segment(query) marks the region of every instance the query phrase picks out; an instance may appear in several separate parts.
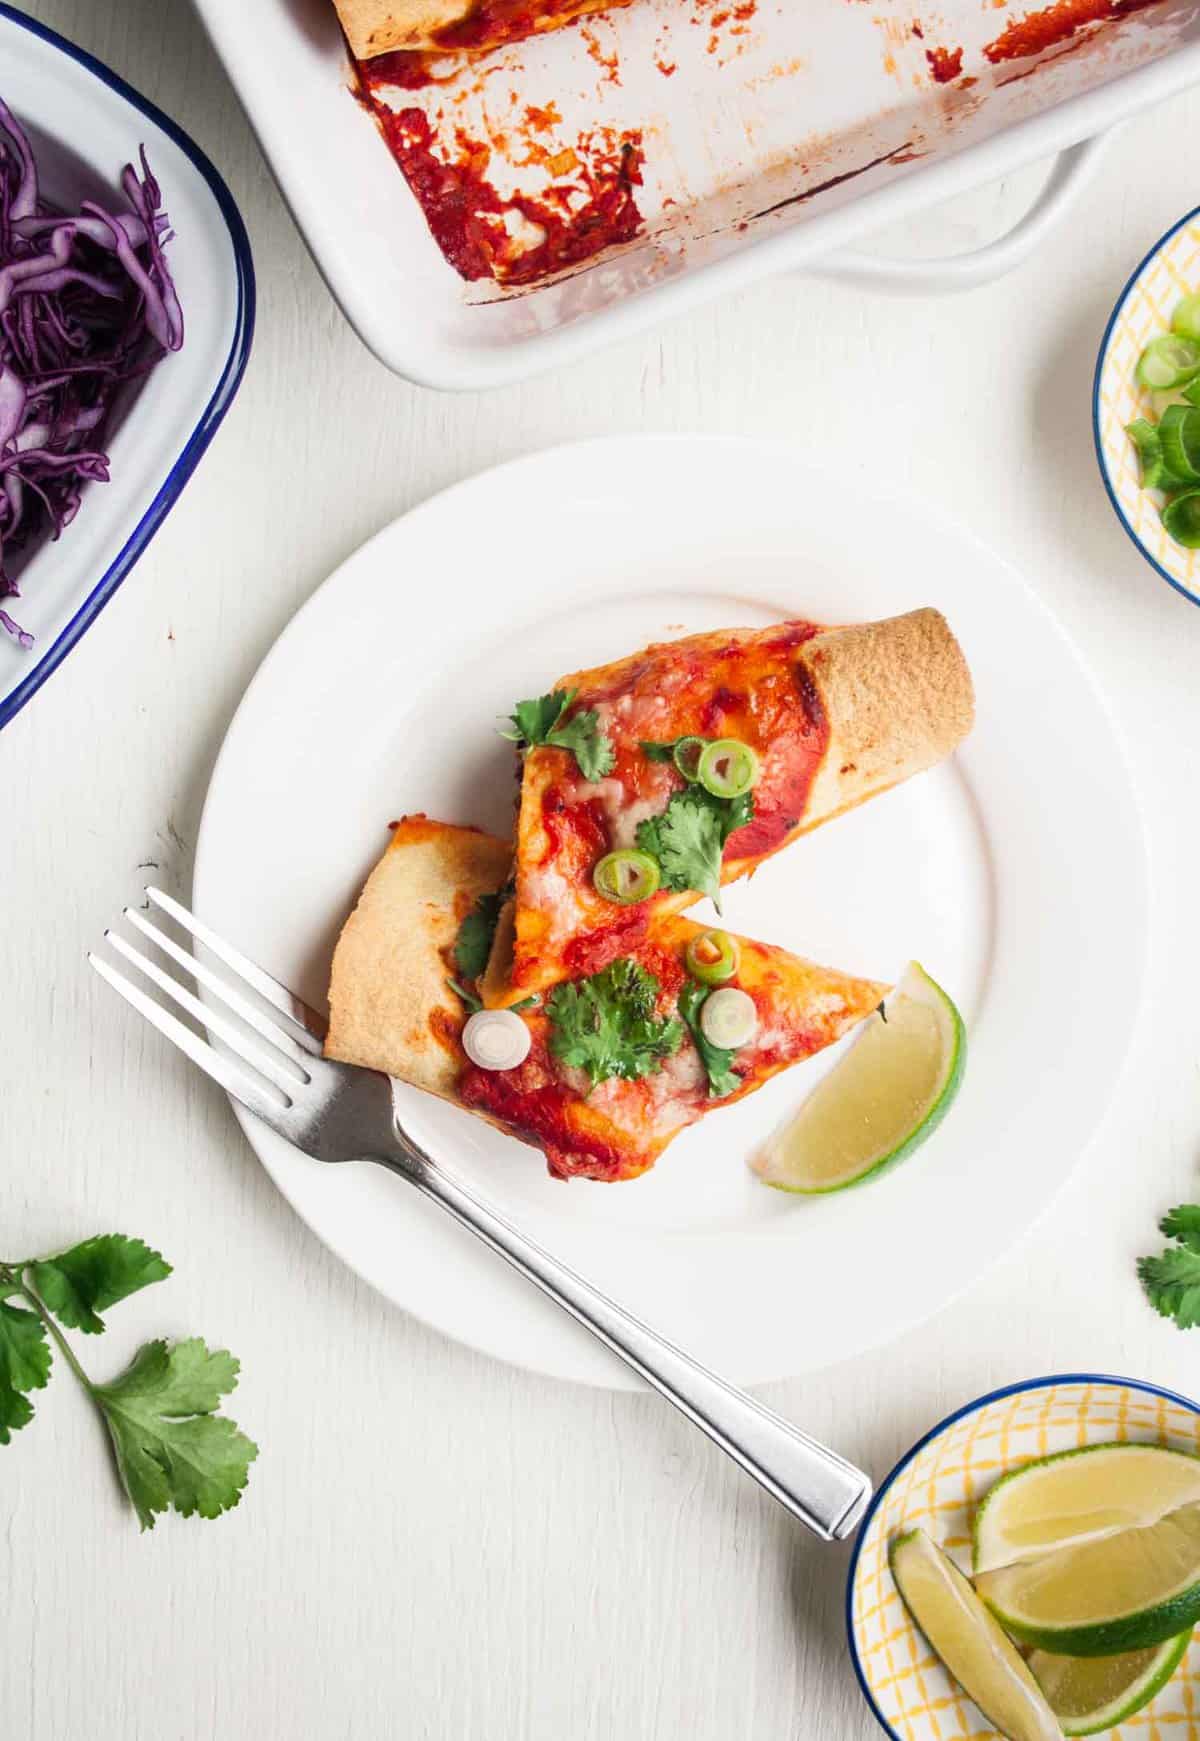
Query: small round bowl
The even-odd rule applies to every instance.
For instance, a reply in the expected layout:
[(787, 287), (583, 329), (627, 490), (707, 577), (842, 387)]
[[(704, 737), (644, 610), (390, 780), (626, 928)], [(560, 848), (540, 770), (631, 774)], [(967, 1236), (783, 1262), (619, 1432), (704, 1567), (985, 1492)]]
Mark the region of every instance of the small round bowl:
[(1115, 511), (1128, 535), (1158, 573), (1193, 603), (1200, 604), (1200, 550), (1189, 550), (1172, 541), (1161, 522), (1162, 495), (1141, 489), (1138, 457), (1125, 427), (1139, 415), (1155, 416), (1149, 396), (1135, 381), (1135, 369), (1142, 350), (1150, 339), (1169, 330), (1174, 306), (1184, 295), (1200, 290), (1200, 211), (1198, 207), (1178, 222), (1143, 259), (1121, 293), (1102, 340), (1096, 369), (1093, 397), (1094, 438), (1102, 478)]
[(74, 208), (82, 194), (119, 207), (118, 173), (144, 143), (175, 232), (167, 257), (183, 309), (185, 343), (146, 376), (115, 417), (102, 443), (112, 462), (111, 482), (87, 485), (78, 515), (58, 540), (41, 539), (22, 572), (22, 597), (12, 609), (35, 639), (31, 652), (0, 631), (0, 728), (14, 718), (73, 649), (124, 580), (181, 494), (236, 395), (251, 347), (255, 308), (254, 271), (245, 227), (227, 188), (213, 164), (177, 124), (101, 62), (15, 7), (0, 0), (0, 60), (4, 96), (35, 143), (39, 174), (49, 201)]
[[(1053, 1452), (1113, 1440), (1155, 1441), (1192, 1454), (1200, 1453), (1200, 1404), (1147, 1383), (1098, 1375), (1070, 1374), (1037, 1379), (993, 1392), (948, 1416), (902, 1458), (880, 1487), (864, 1519), (850, 1567), (847, 1594), (847, 1625), (852, 1661), (867, 1702), (885, 1732), (898, 1741), (981, 1741), (996, 1734), (937, 1660), (904, 1608), (888, 1567), (888, 1543), (904, 1529), (920, 1526), (965, 1569), (969, 1568), (971, 1511), (1001, 1474)], [(1120, 1741), (1200, 1741), (1200, 1628), (1175, 1676), (1144, 1711), (1108, 1733)]]

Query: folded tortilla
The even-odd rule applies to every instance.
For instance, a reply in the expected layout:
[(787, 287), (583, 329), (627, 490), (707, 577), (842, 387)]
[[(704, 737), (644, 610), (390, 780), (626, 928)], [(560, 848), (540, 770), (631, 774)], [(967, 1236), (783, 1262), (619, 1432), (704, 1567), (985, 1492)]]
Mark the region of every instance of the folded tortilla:
[(388, 850), (372, 872), (339, 939), (332, 964), (327, 1056), (382, 1071), (452, 1100), (465, 1058), (459, 1040), (467, 1011), (447, 982), (457, 973), (452, 954), (460, 925), (481, 895), (495, 893), (509, 877), (512, 845), (471, 828), (432, 822), (423, 815), (411, 815), (397, 823)]
[(628, 4), (630, 0), (334, 0), (351, 51), (359, 59), (368, 59), (393, 51), (479, 50), (560, 27), (579, 17)]

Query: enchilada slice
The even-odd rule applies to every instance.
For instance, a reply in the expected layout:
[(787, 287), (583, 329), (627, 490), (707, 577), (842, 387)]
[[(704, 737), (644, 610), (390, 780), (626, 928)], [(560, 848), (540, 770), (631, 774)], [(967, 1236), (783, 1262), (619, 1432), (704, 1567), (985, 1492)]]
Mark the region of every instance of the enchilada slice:
[(756, 630), (734, 629), (664, 643), (603, 667), (564, 677), (549, 696), (518, 705), (510, 734), (524, 745), (512, 912), (505, 915), (482, 987), (486, 1004), (507, 1006), (564, 979), (595, 972), (638, 945), (652, 927), (752, 870), (800, 834), (929, 767), (954, 750), (974, 718), (971, 679), (961, 651), (940, 612), (924, 609), (881, 622), (828, 630), (799, 620)]
[[(482, 959), (483, 931), (495, 918), (495, 899), (509, 874), (510, 846), (478, 833), (411, 816), (399, 823), (338, 943), (331, 976), (328, 1056), (383, 1071), (468, 1108), (544, 1152), (552, 1175), (619, 1182), (646, 1172), (678, 1133), (716, 1108), (745, 1098), (777, 1073), (828, 1046), (879, 1004), (886, 987), (815, 966), (780, 949), (723, 934), (717, 946), (703, 927), (678, 914), (664, 913), (630, 949), (599, 972), (566, 981), (520, 1012), (505, 1012), (502, 1021), (525, 1024), (528, 1053), (514, 1069), (484, 1069), (469, 1061), (462, 1042), (474, 989), (459, 976)], [(712, 1022), (709, 1002), (720, 993), (741, 1021), (731, 1029)], [(715, 952), (725, 977), (713, 985), (702, 979)]]

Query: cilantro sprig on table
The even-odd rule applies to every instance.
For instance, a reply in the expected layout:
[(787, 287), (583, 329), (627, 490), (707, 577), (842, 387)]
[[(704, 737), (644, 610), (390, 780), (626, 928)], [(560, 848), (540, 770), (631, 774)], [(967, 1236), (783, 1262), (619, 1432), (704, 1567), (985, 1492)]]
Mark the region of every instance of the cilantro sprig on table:
[(1158, 1224), (1160, 1232), (1175, 1243), (1158, 1255), (1140, 1258), (1137, 1267), (1138, 1275), (1149, 1302), (1159, 1314), (1174, 1321), (1178, 1328), (1184, 1329), (1200, 1326), (1200, 1205), (1186, 1204), (1171, 1209)]
[(612, 1077), (635, 1080), (661, 1070), (663, 1060), (677, 1052), (683, 1039), (683, 1024), (676, 1018), (659, 1018), (654, 1014), (660, 988), (657, 978), (631, 958), (620, 958), (598, 973), (582, 980), (559, 985), (549, 998), (550, 1050), (561, 1062), (586, 1070), (592, 1088)]
[(637, 846), (654, 856), (662, 869), (662, 888), (678, 891), (696, 891), (710, 896), (719, 914), (722, 910), (720, 895), (722, 862), (725, 843), (733, 832), (752, 819), (754, 813), (753, 794), (749, 792), (732, 799), (719, 798), (700, 786), (692, 784), (672, 795), (664, 812), (641, 823), (636, 831)]
[(578, 694), (577, 688), (552, 691), (541, 697), (518, 702), (510, 718), (510, 729), (502, 730), (500, 736), (519, 745), (559, 747), (572, 753), (585, 779), (596, 782), (608, 775), (615, 765), (615, 753), (608, 737), (602, 730), (596, 709), (584, 709), (568, 719), (564, 718)]
[(92, 1336), (106, 1330), (101, 1312), (173, 1273), (161, 1255), (137, 1239), (115, 1234), (94, 1237), (54, 1256), (0, 1263), (0, 1446), (35, 1418), (31, 1394), (48, 1386), (55, 1348), (102, 1416), (111, 1438), (120, 1478), (143, 1530), (154, 1528), (156, 1516), (172, 1508), (182, 1515), (214, 1518), (238, 1504), (258, 1448), (231, 1420), (216, 1413), (222, 1397), (235, 1389), (240, 1364), (226, 1351), (211, 1351), (199, 1337), (172, 1344), (158, 1338), (142, 1346), (125, 1372), (105, 1385), (89, 1379), (62, 1330), (64, 1326)]

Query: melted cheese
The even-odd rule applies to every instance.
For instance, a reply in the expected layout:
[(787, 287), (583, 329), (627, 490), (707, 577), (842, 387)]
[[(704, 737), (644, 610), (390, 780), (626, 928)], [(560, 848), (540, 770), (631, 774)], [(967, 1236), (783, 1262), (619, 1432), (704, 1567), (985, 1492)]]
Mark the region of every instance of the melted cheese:
[(664, 765), (661, 770), (661, 780), (655, 782), (659, 790), (641, 799), (631, 798), (623, 782), (612, 777), (593, 783), (581, 783), (574, 788), (573, 794), (583, 801), (598, 802), (606, 819), (611, 850), (636, 847), (637, 828), (644, 821), (665, 811), (674, 786), (670, 772)]
[(524, 873), (522, 892), (526, 903), (537, 908), (547, 922), (547, 941), (557, 946), (572, 934), (580, 922), (581, 907), (574, 887), (553, 862), (532, 867)]

